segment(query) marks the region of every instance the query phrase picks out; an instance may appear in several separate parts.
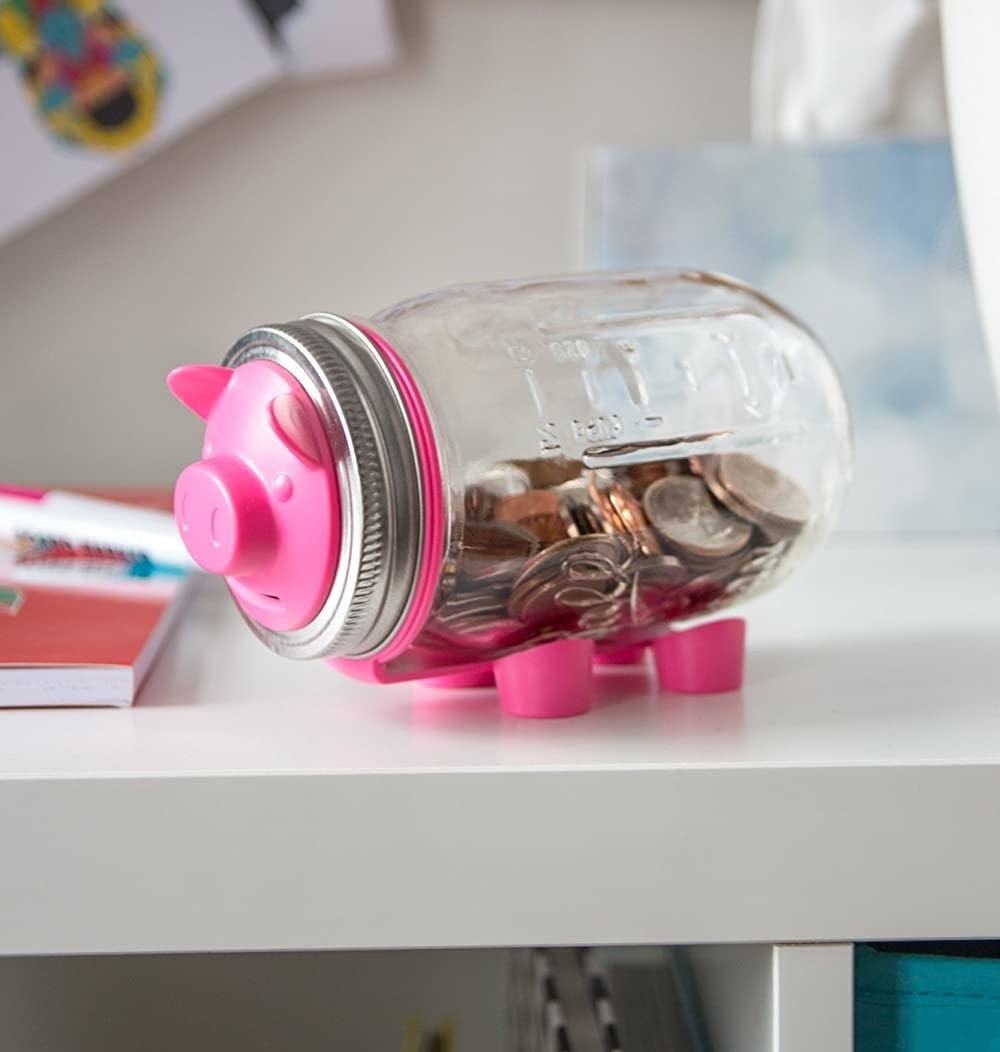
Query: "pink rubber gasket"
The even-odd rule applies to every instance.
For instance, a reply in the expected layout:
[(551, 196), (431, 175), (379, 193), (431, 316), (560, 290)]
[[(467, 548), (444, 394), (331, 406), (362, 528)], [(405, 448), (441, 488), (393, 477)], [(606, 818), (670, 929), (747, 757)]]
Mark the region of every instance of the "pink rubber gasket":
[(415, 379), (398, 353), (376, 332), (366, 325), (354, 322), (380, 352), (398, 387), (414, 434), (424, 501), (423, 546), (410, 606), (402, 622), (386, 648), (370, 659), (333, 659), (330, 664), (356, 678), (381, 680), (375, 667), (391, 660), (410, 647), (429, 616), (437, 588), (444, 551), (446, 520), (443, 477), (438, 446), (426, 404)]

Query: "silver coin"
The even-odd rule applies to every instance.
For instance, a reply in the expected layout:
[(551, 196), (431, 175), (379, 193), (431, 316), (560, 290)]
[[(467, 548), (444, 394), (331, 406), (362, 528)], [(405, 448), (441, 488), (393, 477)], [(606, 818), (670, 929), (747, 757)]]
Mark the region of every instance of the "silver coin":
[(691, 576), (691, 569), (674, 556), (661, 555), (637, 560), (632, 568), (628, 600), (629, 627), (636, 628), (653, 623), (676, 618), (686, 609), (685, 587)]
[(439, 623), (453, 626), (459, 624), (501, 618), (506, 615), (506, 608), (502, 599), (492, 592), (486, 591), (480, 591), (451, 597), (436, 615), (436, 619)]
[(555, 598), (560, 605), (575, 608), (587, 608), (623, 597), (628, 592), (629, 582), (626, 577), (619, 575), (599, 582), (571, 583), (562, 584), (555, 594)]
[(532, 637), (531, 629), (523, 623), (507, 618), (467, 622), (456, 625), (443, 625), (435, 624), (429, 627), (425, 642), (431, 642), (448, 651), (466, 648), (477, 651), (495, 651), (522, 643)]
[(737, 514), (760, 526), (771, 538), (778, 539), (794, 535), (804, 528), (810, 516), (810, 500), (806, 492), (788, 476), (748, 454), (740, 453), (728, 453), (717, 457), (707, 465), (704, 476), (706, 483), (718, 499)]
[(628, 581), (620, 575), (600, 581), (571, 582), (560, 576), (545, 579), (530, 589), (516, 589), (512, 595), (508, 608), (510, 614), (527, 623), (563, 624), (568, 618), (619, 599), (627, 593)]
[(726, 586), (728, 594), (743, 596), (763, 589), (774, 575), (783, 570), (786, 557), (793, 547), (793, 541), (785, 540), (772, 545), (756, 547), (731, 576)]
[(512, 639), (523, 638), (525, 630), (523, 625), (509, 618), (504, 597), (484, 589), (450, 597), (436, 613), (429, 628), (431, 635), (449, 646), (463, 646), (492, 648), (508, 644)]
[(647, 619), (651, 613), (647, 593), (642, 586), (638, 567), (632, 576), (628, 597), (628, 604), (630, 619), (634, 625)]
[(633, 621), (637, 623), (678, 616), (687, 606), (684, 591), (686, 585), (692, 576), (692, 569), (673, 556), (662, 555), (638, 561), (632, 573), (632, 585), (630, 599)]
[(584, 551), (579, 553), (571, 553), (567, 556), (563, 565), (563, 575), (567, 581), (585, 584), (599, 584), (618, 578), (620, 574), (620, 566), (604, 554)]
[(644, 559), (636, 565), (633, 573), (643, 587), (676, 587), (688, 580), (691, 575), (688, 568), (676, 557), (669, 555), (661, 555)]
[[(534, 627), (548, 626), (552, 627), (563, 626), (577, 617), (580, 610), (560, 604), (557, 594), (565, 585), (557, 579), (543, 582), (530, 590), (515, 590), (508, 605), (508, 614), (527, 625)], [(597, 603), (600, 599), (599, 594), (591, 593), (593, 602)]]
[(686, 603), (685, 616), (693, 616), (712, 609), (727, 597), (728, 576), (709, 573), (692, 579), (684, 587), (684, 592)]
[(570, 614), (602, 603), (626, 591), (627, 579), (623, 569), (630, 555), (628, 544), (622, 538), (602, 534), (561, 541), (536, 554), (524, 566), (512, 589), (508, 609), (510, 615), (532, 624), (563, 623)]
[(751, 549), (739, 568), (739, 573), (751, 575), (763, 572), (769, 572), (782, 562), (791, 547), (791, 541), (784, 540), (770, 545), (759, 545)]
[(634, 623), (629, 600), (626, 596), (622, 599), (614, 599), (592, 606), (581, 614), (578, 623), (580, 630), (596, 636), (607, 635), (631, 627)]
[(594, 534), (580, 537), (564, 539), (543, 549), (526, 561), (515, 584), (515, 591), (526, 583), (529, 587), (534, 580), (564, 574), (567, 568), (589, 558), (604, 558), (608, 567), (622, 567), (630, 557), (630, 549), (626, 539), (616, 535)]
[(650, 485), (644, 494), (643, 503), (648, 519), (670, 545), (685, 554), (704, 559), (720, 558), (734, 555), (748, 545), (753, 532), (751, 525), (716, 506), (700, 478), (677, 475), (664, 478)]

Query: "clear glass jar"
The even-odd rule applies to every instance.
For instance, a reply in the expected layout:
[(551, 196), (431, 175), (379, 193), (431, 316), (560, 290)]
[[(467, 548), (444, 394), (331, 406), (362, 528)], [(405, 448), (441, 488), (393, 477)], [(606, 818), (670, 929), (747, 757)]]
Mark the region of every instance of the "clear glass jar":
[[(832, 525), (850, 468), (849, 420), (842, 391), (828, 357), (808, 330), (765, 296), (729, 278), (693, 271), (651, 270), (481, 284), (448, 289), (392, 306), (364, 323), (326, 314), (250, 331), (230, 352), (223, 369), (191, 365), (172, 374), (174, 393), (208, 420), (205, 459), (187, 470), (178, 483), (178, 517), (195, 558), (226, 576), (253, 629), (273, 648), (290, 656), (338, 658), (377, 679), (412, 678), (493, 661), (511, 652), (566, 638), (583, 637), (616, 646), (652, 639), (672, 624), (705, 615), (775, 585)], [(232, 507), (232, 537), (252, 536), (252, 504), (270, 539), (250, 561), (215, 559), (205, 518)], [(308, 509), (278, 495), (278, 474), (299, 490), (323, 476), (329, 485)], [(298, 430), (274, 422), (279, 398), (299, 400)], [(311, 570), (293, 558), (307, 540), (317, 554)], [(337, 506), (316, 540), (316, 507)], [(255, 362), (263, 384), (231, 381)], [(318, 447), (304, 459), (296, 443)], [(277, 613), (261, 597), (287, 603)], [(264, 377), (260, 362), (284, 374)], [(301, 597), (303, 574), (315, 577)]]

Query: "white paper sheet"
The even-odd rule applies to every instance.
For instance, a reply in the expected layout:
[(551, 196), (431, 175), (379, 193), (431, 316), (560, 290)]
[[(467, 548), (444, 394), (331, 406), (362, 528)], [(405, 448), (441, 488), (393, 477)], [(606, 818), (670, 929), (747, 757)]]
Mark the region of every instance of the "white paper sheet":
[(351, 73), (385, 66), (397, 56), (397, 43), (393, 13), (387, 0), (256, 0), (266, 10), (283, 13), (272, 15), (273, 36), (283, 48), (289, 71), (298, 74)]

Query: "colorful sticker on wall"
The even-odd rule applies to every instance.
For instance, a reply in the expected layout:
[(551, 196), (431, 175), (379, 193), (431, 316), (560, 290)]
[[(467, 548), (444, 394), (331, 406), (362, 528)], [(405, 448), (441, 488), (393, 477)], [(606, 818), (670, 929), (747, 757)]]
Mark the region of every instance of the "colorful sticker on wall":
[(164, 70), (154, 49), (125, 16), (102, 0), (0, 0), (0, 57), (17, 62), (22, 82), (39, 117), (58, 140), (75, 146), (107, 151), (123, 150), (143, 140), (155, 125), (165, 80)]
[(12, 616), (17, 614), (23, 603), (24, 594), (21, 590), (5, 585), (0, 585), (0, 615), (5, 615)]

